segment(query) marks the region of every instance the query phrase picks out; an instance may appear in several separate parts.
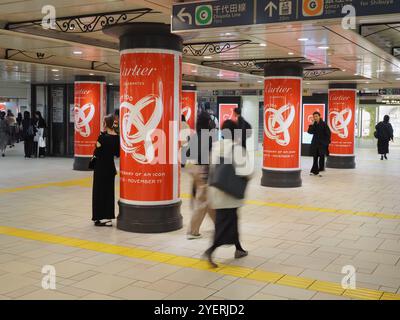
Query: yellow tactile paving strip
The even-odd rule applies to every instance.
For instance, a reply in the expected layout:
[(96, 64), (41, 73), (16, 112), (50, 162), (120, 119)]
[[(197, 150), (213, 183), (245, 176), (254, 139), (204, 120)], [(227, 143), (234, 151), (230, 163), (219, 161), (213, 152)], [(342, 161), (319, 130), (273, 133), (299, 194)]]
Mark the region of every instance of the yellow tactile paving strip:
[(237, 266), (220, 264), (218, 268), (210, 268), (209, 264), (205, 261), (200, 259), (181, 256), (142, 249), (132, 247), (122, 246), (63, 236), (23, 229), (4, 226), (0, 226), (0, 234), (44, 242), (79, 248), (99, 252), (153, 261), (178, 266), (208, 271), (240, 278), (250, 279), (266, 283), (272, 283), (290, 287), (293, 287), (336, 295), (359, 299), (380, 300), (400, 300), (400, 294), (395, 294), (387, 292), (362, 288), (354, 289), (344, 289), (337, 283), (318, 280), (272, 272)]
[[(382, 219), (400, 219), (400, 214), (395, 214), (376, 212), (367, 212), (351, 210), (317, 207), (305, 205), (288, 204), (284, 203), (274, 202), (269, 202), (258, 200), (246, 200), (245, 204), (251, 205), (255, 205), (267, 207), (271, 207), (284, 208), (302, 211), (306, 211), (337, 214), (344, 215), (362, 216), (367, 217), (372, 217)], [(54, 187), (71, 187), (75, 186), (86, 187), (92, 187), (92, 182), (91, 177), (84, 178), (57, 182), (53, 182), (34, 185), (17, 187), (11, 188), (0, 188), (0, 193), (9, 193), (41, 188)], [(181, 194), (181, 198), (188, 199), (191, 197), (189, 194)]]

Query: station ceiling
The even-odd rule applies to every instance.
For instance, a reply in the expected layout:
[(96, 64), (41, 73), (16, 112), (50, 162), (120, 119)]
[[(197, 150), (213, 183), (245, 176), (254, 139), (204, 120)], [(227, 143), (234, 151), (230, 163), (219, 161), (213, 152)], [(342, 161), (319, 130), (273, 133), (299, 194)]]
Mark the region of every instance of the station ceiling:
[[(336, 22), (322, 20), (317, 22), (262, 25), (186, 32), (179, 34), (184, 38), (183, 81), (188, 84), (195, 84), (201, 88), (215, 88), (216, 83), (219, 88), (262, 88), (262, 70), (257, 67), (257, 63), (262, 61), (288, 59), (313, 63), (312, 69), (325, 70), (316, 74), (311, 70), (307, 74), (305, 87), (315, 88), (326, 87), (330, 82), (345, 81), (358, 83), (360, 88), (380, 88), (397, 86), (400, 79), (400, 60), (378, 40), (381, 35), (367, 37), (358, 30), (345, 30)], [(57, 0), (47, 1), (35, 0), (21, 1), (0, 1), (0, 81), (43, 83), (57, 83), (72, 82), (76, 74), (88, 74), (105, 75), (109, 83), (117, 84), (119, 80), (119, 56), (117, 40), (106, 35), (101, 30), (101, 20), (104, 16), (141, 22), (158, 22), (169, 23), (173, 1), (164, 0), (152, 1), (124, 0), (73, 0), (65, 1)], [(42, 7), (48, 3), (55, 7), (59, 24), (56, 30), (45, 30), (40, 24), (42, 17)], [(399, 24), (390, 21), (392, 27), (382, 33), (388, 40), (397, 45)], [(93, 32), (84, 32), (82, 26), (89, 24), (97, 14), (100, 18)], [(230, 45), (229, 49), (216, 54), (208, 50), (226, 45)], [(379, 31), (383, 26), (370, 26), (369, 32)], [(80, 25), (74, 18), (80, 16)]]

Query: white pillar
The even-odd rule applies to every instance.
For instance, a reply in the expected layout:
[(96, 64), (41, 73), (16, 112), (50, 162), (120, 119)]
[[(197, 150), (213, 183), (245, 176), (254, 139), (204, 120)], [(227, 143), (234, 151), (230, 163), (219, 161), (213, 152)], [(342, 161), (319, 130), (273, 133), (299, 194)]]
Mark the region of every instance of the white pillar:
[(258, 149), (259, 114), (259, 96), (242, 96), (242, 115), (245, 120), (250, 124), (253, 130), (253, 134), (247, 141), (247, 146), (248, 150), (254, 151)]

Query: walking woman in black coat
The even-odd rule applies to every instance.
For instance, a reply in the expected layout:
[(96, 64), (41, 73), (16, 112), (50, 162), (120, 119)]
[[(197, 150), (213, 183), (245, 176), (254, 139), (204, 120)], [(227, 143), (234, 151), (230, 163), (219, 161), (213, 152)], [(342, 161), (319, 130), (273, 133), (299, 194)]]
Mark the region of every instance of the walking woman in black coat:
[(92, 200), (92, 218), (95, 226), (112, 226), (112, 219), (115, 219), (115, 177), (117, 172), (114, 161), (114, 156), (119, 157), (120, 146), (119, 135), (115, 132), (114, 125), (114, 115), (107, 115), (104, 119), (103, 128), (104, 126), (104, 131), (99, 136), (91, 163), (93, 164), (94, 174)]
[(329, 128), (327, 124), (322, 120), (319, 112), (314, 112), (313, 115), (314, 123), (308, 127), (308, 133), (313, 135), (310, 150), (311, 156), (313, 156), (313, 165), (310, 174), (313, 175), (319, 175), (321, 171), (325, 171), (325, 156), (330, 154), (328, 149), (331, 139), (331, 133)]
[(387, 159), (387, 155), (389, 152), (389, 143), (391, 139), (393, 142), (393, 130), (392, 126), (389, 122), (390, 118), (389, 115), (385, 115), (383, 121), (379, 122), (375, 127), (376, 131), (375, 135), (378, 140), (377, 146), (378, 148), (378, 152), (381, 156), (381, 160), (386, 159)]

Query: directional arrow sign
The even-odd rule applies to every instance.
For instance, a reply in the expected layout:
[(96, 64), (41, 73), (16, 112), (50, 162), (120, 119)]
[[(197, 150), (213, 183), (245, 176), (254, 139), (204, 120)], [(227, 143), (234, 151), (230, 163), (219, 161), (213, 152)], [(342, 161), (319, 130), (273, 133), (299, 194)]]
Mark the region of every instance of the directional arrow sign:
[(192, 15), (190, 13), (186, 12), (185, 11), (186, 8), (184, 7), (183, 6), (179, 12), (178, 11), (177, 17), (180, 21), (184, 23), (186, 22), (185, 18), (187, 18), (187, 23), (190, 25), (192, 25)]
[(265, 11), (269, 10), (269, 17), (272, 17), (273, 15), (274, 10), (277, 10), (278, 8), (271, 0), (267, 5), (264, 10)]
[(218, 28), (244, 26), (252, 25), (255, 20), (255, 9), (254, 11), (255, 0), (214, 0), (212, 1), (205, 1), (174, 3), (172, 7), (172, 32), (178, 32), (192, 30), (211, 28)]

